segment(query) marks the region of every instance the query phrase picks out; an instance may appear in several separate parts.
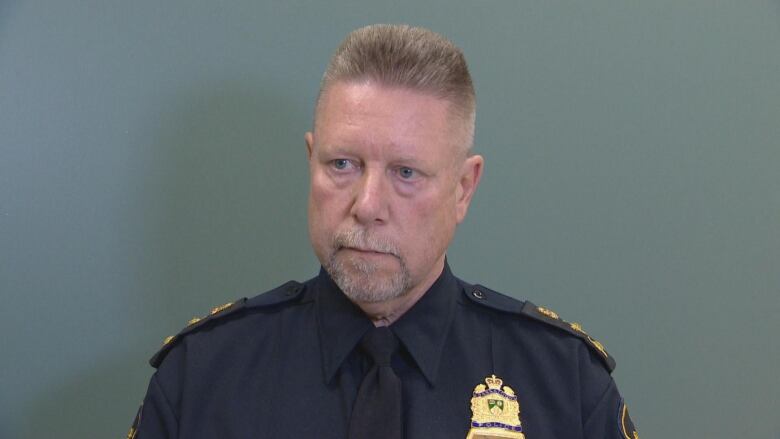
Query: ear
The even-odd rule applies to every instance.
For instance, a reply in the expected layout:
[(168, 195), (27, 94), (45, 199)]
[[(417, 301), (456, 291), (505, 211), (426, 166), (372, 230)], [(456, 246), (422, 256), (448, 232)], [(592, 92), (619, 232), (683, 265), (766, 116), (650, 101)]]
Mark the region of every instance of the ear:
[(306, 146), (307, 150), (307, 160), (311, 160), (314, 142), (313, 137), (313, 133), (311, 132), (306, 132), (304, 137), (305, 137)]
[(484, 160), (482, 156), (478, 155), (473, 155), (466, 158), (461, 167), (456, 190), (456, 217), (457, 223), (461, 223), (465, 217), (472, 198), (479, 184), (483, 170)]

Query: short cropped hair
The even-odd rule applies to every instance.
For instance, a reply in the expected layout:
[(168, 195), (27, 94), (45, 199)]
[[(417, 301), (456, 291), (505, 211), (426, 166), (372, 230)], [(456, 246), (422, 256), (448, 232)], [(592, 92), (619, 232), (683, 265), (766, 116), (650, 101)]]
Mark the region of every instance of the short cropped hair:
[(330, 85), (339, 82), (372, 81), (382, 85), (407, 88), (411, 90), (427, 93), (450, 102), (455, 112), (463, 121), (465, 139), (463, 146), (468, 153), (473, 143), (476, 103), (475, 91), (465, 58), (461, 50), (445, 37), (428, 29), (403, 25), (376, 24), (354, 30), (344, 39), (331, 58), (321, 82), (317, 105)]

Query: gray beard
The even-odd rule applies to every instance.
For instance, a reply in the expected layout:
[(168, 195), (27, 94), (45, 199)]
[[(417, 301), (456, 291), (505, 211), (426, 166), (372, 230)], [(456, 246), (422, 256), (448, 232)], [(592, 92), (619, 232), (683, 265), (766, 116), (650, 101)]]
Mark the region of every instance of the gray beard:
[[(388, 301), (405, 295), (411, 288), (411, 275), (406, 264), (396, 248), (392, 243), (371, 237), (368, 233), (361, 229), (344, 232), (340, 232), (334, 235), (332, 248), (334, 249), (327, 262), (325, 268), (333, 280), (352, 302), (377, 303)], [(378, 268), (376, 264), (363, 260), (349, 260), (339, 256), (338, 252), (343, 247), (352, 247), (367, 248), (392, 254), (399, 260), (399, 270), (387, 276), (377, 275)]]

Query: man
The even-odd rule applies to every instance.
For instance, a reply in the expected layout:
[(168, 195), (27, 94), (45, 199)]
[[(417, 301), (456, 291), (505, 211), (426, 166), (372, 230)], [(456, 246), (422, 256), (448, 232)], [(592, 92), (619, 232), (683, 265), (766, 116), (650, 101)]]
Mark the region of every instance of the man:
[(397, 438), (638, 438), (610, 374), (614, 363), (602, 346), (575, 324), (564, 322), (555, 313), (455, 278), (444, 256), (458, 224), (464, 219), (482, 174), (483, 158), (471, 152), (475, 115), (474, 90), (463, 55), (451, 42), (428, 30), (403, 26), (376, 25), (353, 31), (336, 51), (322, 80), (312, 132), (305, 134), (310, 173), (309, 230), (312, 246), (323, 267), (318, 276), (304, 283), (291, 282), (261, 295), (215, 308), (208, 317), (193, 320), (178, 336), (169, 337), (151, 362), (157, 369), (129, 436), (140, 438)]

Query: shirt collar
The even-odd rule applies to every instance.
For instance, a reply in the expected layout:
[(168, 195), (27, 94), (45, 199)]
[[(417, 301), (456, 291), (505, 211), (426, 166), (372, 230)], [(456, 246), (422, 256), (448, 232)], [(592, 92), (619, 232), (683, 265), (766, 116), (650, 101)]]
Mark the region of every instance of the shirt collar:
[(459, 287), (457, 280), (452, 274), (445, 259), (444, 268), (440, 276), (418, 302), (395, 322), (390, 326), (415, 362), (429, 383), (435, 385), (444, 346), (453, 318)]
[[(440, 276), (416, 304), (395, 322), (390, 326), (429, 383), (434, 386), (445, 341), (453, 317), (459, 285), (445, 260), (444, 268)], [(324, 378), (326, 383), (330, 382), (345, 359), (353, 351), (364, 334), (374, 325), (365, 314), (345, 296), (323, 268), (316, 280), (317, 295), (316, 301), (320, 343), (322, 349)]]

